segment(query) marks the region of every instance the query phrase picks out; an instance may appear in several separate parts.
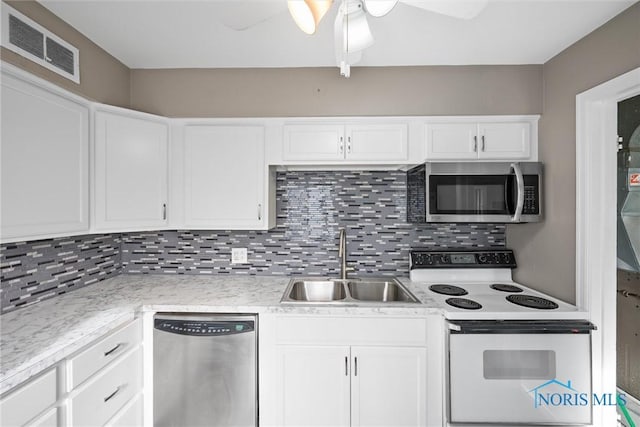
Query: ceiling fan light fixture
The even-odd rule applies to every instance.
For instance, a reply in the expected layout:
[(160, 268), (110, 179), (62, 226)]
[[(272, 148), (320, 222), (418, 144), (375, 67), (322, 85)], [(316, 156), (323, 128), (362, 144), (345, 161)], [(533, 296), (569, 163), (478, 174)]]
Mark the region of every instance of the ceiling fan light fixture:
[(314, 34), (320, 21), (331, 7), (333, 0), (288, 0), (288, 8), (291, 15), (298, 27), (307, 34)]
[(398, 2), (398, 0), (364, 0), (364, 5), (366, 9), (369, 14), (375, 17), (381, 17), (389, 13), (395, 6)]
[(356, 52), (368, 48), (374, 43), (374, 39), (367, 21), (365, 13), (362, 9), (360, 9), (352, 13), (346, 14), (344, 18), (345, 26), (345, 52)]

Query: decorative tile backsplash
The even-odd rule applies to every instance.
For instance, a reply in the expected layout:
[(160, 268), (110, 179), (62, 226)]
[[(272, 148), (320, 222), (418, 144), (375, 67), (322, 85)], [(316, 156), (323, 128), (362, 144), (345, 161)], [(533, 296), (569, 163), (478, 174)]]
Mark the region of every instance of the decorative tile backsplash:
[[(277, 228), (267, 231), (166, 231), (73, 237), (0, 245), (0, 309), (2, 313), (94, 283), (121, 273), (289, 275), (339, 275), (338, 248), (339, 229), (345, 227), (348, 239), (347, 254), (349, 266), (359, 275), (408, 275), (408, 252), (411, 247), (452, 248), (475, 247), (500, 248), (505, 246), (505, 226), (498, 224), (434, 224), (416, 225), (406, 223), (406, 174), (399, 171), (350, 172), (278, 172), (276, 193), (277, 205)], [(248, 264), (230, 264), (232, 247), (248, 249)]]
[(2, 313), (74, 290), (117, 275), (120, 269), (120, 235), (91, 235), (6, 244), (0, 246), (0, 309)]
[[(284, 172), (278, 174), (276, 191), (277, 228), (267, 231), (170, 231), (135, 233), (123, 235), (122, 250), (123, 271), (129, 273), (212, 274), (338, 275), (339, 271), (338, 252), (338, 236), (340, 227), (346, 227), (348, 264), (360, 275), (408, 275), (408, 250), (413, 247), (428, 248), (505, 247), (505, 225), (481, 224), (435, 224), (415, 225), (406, 223), (406, 173), (399, 171), (354, 172), (315, 172)], [(235, 248), (248, 248), (248, 264), (230, 264), (231, 249)]]

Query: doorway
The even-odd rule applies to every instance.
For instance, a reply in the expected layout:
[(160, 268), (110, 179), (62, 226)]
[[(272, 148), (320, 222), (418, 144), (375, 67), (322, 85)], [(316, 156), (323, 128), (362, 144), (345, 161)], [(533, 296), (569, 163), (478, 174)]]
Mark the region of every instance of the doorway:
[[(615, 289), (618, 269), (617, 256), (617, 207), (618, 107), (618, 102), (640, 95), (640, 67), (577, 95), (576, 100), (576, 173), (576, 298), (578, 306), (589, 313), (589, 318), (599, 329), (593, 333), (592, 383), (594, 392), (615, 394), (617, 382), (617, 299), (625, 297)], [(616, 420), (622, 421), (616, 406), (593, 406), (594, 426), (604, 427), (619, 425)], [(636, 421), (640, 415), (640, 402), (629, 394), (625, 408)]]
[[(622, 393), (640, 401), (640, 336), (640, 95), (620, 101), (617, 105), (618, 147), (617, 170), (617, 234), (616, 339), (616, 370), (617, 386)], [(622, 414), (621, 423), (631, 424), (626, 418), (632, 414)]]

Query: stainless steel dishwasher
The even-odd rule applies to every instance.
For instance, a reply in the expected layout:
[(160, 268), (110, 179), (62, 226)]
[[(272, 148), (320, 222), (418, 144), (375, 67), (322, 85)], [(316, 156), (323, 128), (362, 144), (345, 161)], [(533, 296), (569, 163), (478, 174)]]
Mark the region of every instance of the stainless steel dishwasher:
[(257, 318), (253, 315), (233, 315), (157, 313), (154, 320), (153, 350), (154, 358), (154, 425), (163, 427), (204, 426), (257, 426)]

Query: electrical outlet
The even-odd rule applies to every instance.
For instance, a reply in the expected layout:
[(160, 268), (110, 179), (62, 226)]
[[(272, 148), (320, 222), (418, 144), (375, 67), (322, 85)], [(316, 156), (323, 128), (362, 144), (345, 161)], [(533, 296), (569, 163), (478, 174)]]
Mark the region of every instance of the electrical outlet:
[(232, 248), (231, 260), (231, 264), (245, 264), (248, 262), (247, 259), (247, 248)]

